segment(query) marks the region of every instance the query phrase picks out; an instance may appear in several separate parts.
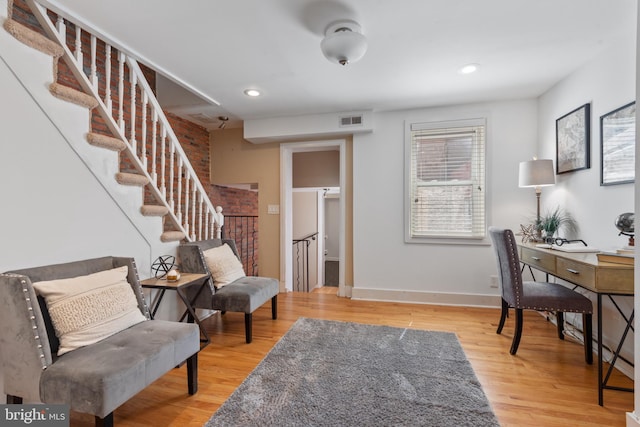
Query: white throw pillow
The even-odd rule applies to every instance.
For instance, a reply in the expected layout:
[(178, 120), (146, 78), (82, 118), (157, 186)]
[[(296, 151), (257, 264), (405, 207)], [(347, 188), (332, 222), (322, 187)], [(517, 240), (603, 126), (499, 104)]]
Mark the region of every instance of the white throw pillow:
[(44, 297), (56, 334), (60, 342), (58, 353), (59, 356), (75, 349), (98, 342), (137, 323), (147, 320), (138, 307), (138, 303), (131, 287), (127, 281), (128, 267), (124, 266), (115, 269), (102, 271), (85, 276), (32, 283), (36, 292)]
[(210, 271), (216, 288), (220, 288), (240, 278), (246, 277), (243, 266), (230, 247), (226, 243), (221, 246), (213, 248), (203, 251), (204, 258)]

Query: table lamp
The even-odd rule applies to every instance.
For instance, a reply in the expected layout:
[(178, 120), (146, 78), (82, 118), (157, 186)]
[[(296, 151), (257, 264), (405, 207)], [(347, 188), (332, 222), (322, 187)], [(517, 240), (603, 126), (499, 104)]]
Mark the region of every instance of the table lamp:
[(536, 238), (540, 238), (540, 231), (537, 227), (540, 221), (540, 204), (541, 186), (555, 185), (555, 176), (553, 164), (553, 161), (549, 159), (538, 159), (534, 158), (533, 160), (520, 162), (519, 169), (519, 187), (535, 187), (535, 191), (537, 200), (536, 231)]

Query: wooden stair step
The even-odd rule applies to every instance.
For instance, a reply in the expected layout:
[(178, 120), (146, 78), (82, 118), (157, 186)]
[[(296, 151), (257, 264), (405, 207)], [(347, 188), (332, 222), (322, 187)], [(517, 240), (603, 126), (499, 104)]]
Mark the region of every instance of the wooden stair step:
[(139, 186), (141, 187), (147, 185), (149, 182), (148, 178), (143, 175), (136, 174), (132, 173), (118, 172), (116, 175), (116, 180), (119, 184), (124, 185)]
[(64, 54), (64, 50), (62, 46), (43, 35), (11, 19), (7, 19), (4, 23), (5, 30), (11, 34), (15, 38), (26, 45), (46, 54), (56, 58), (60, 57)]
[(123, 151), (126, 147), (126, 143), (120, 139), (101, 134), (93, 133), (88, 133), (86, 136), (87, 141), (92, 145), (97, 147), (104, 148), (109, 150), (118, 152)]
[(183, 232), (177, 231), (164, 231), (161, 236), (161, 240), (162, 242), (166, 242), (179, 241), (185, 238), (185, 234)]
[(166, 206), (156, 205), (144, 205), (141, 207), (141, 211), (142, 215), (147, 216), (161, 216), (159, 217), (166, 215), (169, 211), (169, 210)]
[(74, 103), (81, 106), (91, 109), (95, 108), (98, 104), (98, 101), (92, 96), (85, 93), (69, 87), (56, 83), (52, 83), (49, 87), (51, 93), (56, 97), (63, 100)]

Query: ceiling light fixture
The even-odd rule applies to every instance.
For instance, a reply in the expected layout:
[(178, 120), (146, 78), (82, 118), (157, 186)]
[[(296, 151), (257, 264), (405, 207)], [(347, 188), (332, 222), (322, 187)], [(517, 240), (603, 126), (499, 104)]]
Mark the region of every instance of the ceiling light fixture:
[(245, 95), (246, 95), (250, 97), (257, 97), (261, 95), (261, 93), (259, 90), (255, 89), (247, 89), (244, 91)]
[(479, 66), (478, 64), (467, 64), (459, 69), (459, 73), (462, 74), (470, 74), (475, 72), (478, 70)]
[(325, 37), (321, 43), (321, 49), (325, 57), (330, 61), (344, 66), (359, 60), (363, 57), (367, 49), (367, 42), (366, 38), (361, 32), (361, 28), (359, 24), (352, 20), (340, 20), (329, 25), (325, 31)]

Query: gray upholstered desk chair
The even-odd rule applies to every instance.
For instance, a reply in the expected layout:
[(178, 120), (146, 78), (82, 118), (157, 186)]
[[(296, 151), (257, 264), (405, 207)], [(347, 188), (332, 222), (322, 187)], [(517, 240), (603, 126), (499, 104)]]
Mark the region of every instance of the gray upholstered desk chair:
[(581, 313), (583, 317), (585, 361), (589, 364), (593, 362), (592, 347), (592, 317), (593, 309), (592, 302), (582, 294), (556, 283), (523, 281), (521, 271), (517, 246), (513, 232), (508, 229), (502, 229), (495, 227), (489, 227), (489, 231), (497, 261), (498, 269), (498, 276), (502, 297), (502, 308), (500, 321), (497, 330), (498, 335), (502, 331), (509, 309), (514, 307), (516, 316), (515, 329), (510, 354), (515, 355), (517, 351), (522, 333), (523, 315), (523, 310), (530, 310), (555, 312), (557, 317), (557, 327), (559, 339), (564, 339), (563, 329), (564, 325), (563, 313), (568, 312)]

